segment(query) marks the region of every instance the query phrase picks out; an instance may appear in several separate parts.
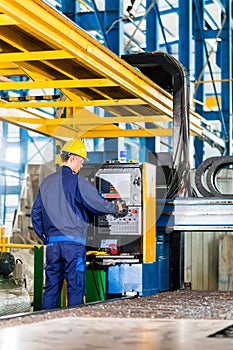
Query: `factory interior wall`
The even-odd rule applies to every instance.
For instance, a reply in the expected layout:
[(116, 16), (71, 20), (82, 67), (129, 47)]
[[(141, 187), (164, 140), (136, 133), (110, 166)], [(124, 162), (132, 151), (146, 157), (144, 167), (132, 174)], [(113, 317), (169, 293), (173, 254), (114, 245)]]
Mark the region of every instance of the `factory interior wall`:
[[(192, 289), (197, 290), (232, 290), (233, 284), (232, 274), (233, 258), (233, 232), (229, 231), (222, 232), (218, 231), (218, 232), (185, 232), (184, 280), (192, 283)], [(219, 172), (217, 181), (218, 187), (223, 193), (227, 193), (227, 189), (232, 188), (233, 169), (224, 169)], [(198, 193), (194, 183), (195, 171), (194, 169), (191, 173), (191, 183), (195, 191)]]

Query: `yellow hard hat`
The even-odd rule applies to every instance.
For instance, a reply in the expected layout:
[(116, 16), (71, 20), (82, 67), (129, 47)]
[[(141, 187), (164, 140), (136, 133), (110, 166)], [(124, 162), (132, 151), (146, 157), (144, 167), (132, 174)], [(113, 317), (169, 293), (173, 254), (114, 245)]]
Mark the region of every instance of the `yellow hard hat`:
[(86, 147), (84, 143), (84, 142), (79, 139), (74, 139), (76, 140), (72, 140), (65, 143), (61, 150), (62, 151), (69, 153), (71, 153), (75, 155), (77, 155), (83, 158), (87, 161), (89, 160), (86, 156)]

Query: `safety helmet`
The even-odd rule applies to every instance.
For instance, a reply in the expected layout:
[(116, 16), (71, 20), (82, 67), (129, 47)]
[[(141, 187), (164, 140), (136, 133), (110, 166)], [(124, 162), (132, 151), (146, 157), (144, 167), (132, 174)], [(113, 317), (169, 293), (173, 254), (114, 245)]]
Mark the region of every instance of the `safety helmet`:
[(86, 156), (86, 147), (84, 143), (79, 139), (74, 139), (76, 140), (72, 140), (65, 143), (61, 150), (63, 152), (65, 152), (80, 156), (81, 157), (87, 161), (89, 160)]

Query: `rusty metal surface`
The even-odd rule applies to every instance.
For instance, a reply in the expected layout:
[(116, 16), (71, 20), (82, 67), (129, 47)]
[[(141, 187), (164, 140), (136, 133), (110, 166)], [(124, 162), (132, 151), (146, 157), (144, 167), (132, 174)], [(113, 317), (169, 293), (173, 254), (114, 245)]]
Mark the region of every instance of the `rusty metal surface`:
[(86, 317), (93, 318), (97, 317), (118, 318), (139, 318), (162, 319), (199, 319), (222, 320), (233, 320), (233, 291), (202, 291), (182, 290), (180, 291), (162, 293), (152, 296), (139, 298), (115, 300), (108, 302), (87, 304), (81, 307), (52, 310), (49, 312), (41, 312), (18, 316), (19, 317), (0, 318), (0, 327), (6, 327), (30, 323), (38, 322), (49, 319), (68, 317)]

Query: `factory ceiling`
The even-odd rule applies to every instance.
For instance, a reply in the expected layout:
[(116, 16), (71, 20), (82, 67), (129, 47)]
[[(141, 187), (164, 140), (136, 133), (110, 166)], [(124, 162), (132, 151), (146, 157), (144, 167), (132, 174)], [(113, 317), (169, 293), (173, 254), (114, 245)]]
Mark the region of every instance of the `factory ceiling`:
[[(27, 129), (62, 140), (79, 137), (86, 138), (115, 137), (141, 137), (172, 136), (173, 108), (173, 102), (172, 95), (165, 91), (144, 75), (99, 43), (74, 23), (50, 6), (39, 0), (1, 0), (0, 7), (0, 91), (8, 91), (7, 97), (2, 96), (0, 103), (0, 119)], [(205, 131), (202, 126), (203, 118), (191, 111), (190, 116), (190, 133), (203, 139)]]

